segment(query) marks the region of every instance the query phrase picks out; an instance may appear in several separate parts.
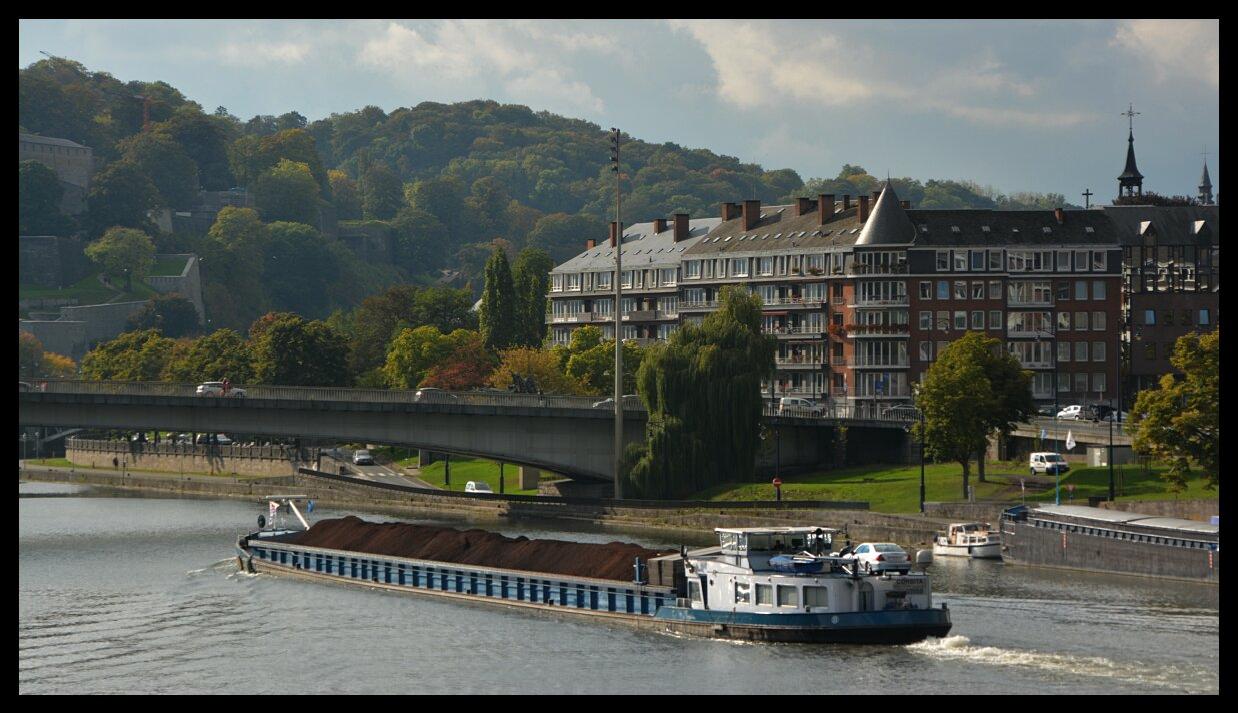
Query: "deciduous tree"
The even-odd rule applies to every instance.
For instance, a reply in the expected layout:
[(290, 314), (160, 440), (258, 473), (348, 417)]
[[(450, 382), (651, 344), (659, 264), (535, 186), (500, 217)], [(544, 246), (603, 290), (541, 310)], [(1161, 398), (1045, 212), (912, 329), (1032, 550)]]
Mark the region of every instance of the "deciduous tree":
[(403, 185), (398, 176), (383, 162), (374, 162), (362, 176), (359, 188), (362, 214), (366, 220), (384, 220), (393, 218), (402, 206)]
[(54, 171), (38, 161), (24, 161), (19, 164), (18, 204), (19, 222), (19, 231), (21, 235), (60, 235), (65, 233), (71, 223), (67, 218), (60, 213), (60, 205), (63, 195), (63, 188)]
[(99, 239), (89, 244), (85, 249), (85, 254), (94, 262), (99, 265), (108, 276), (116, 279), (125, 278), (127, 292), (132, 289), (132, 278), (143, 278), (152, 267), (155, 248), (153, 242), (143, 231), (127, 228), (115, 227), (110, 229)]
[(357, 184), (342, 170), (335, 169), (327, 171), (334, 203), (339, 220), (354, 220), (361, 219), (363, 214), (360, 195)]
[(507, 389), (513, 386), (513, 377), (532, 378), (539, 391), (547, 394), (584, 395), (589, 393), (588, 387), (581, 381), (565, 374), (560, 369), (556, 355), (547, 350), (525, 347), (514, 347), (500, 352), (501, 361), (490, 378), (490, 384), (496, 388)]
[(159, 294), (147, 301), (145, 305), (128, 320), (128, 330), (158, 329), (165, 337), (177, 338), (195, 333), (199, 330), (198, 313), (193, 303), (178, 293)]
[(342, 335), (321, 321), (306, 321), (298, 315), (282, 315), (273, 320), (256, 338), (251, 347), (253, 358), (255, 382), (265, 384), (312, 386), (350, 386), (347, 367), (347, 345)]
[(282, 158), (278, 164), (258, 177), (253, 184), (253, 193), (256, 206), (264, 221), (288, 221), (317, 226), (319, 219), (319, 187), (308, 165)]
[(446, 335), (435, 327), (426, 325), (401, 330), (391, 342), (383, 369), (388, 387), (395, 389), (412, 389), (418, 387), (432, 368), (447, 363), (459, 347), (466, 344), (475, 346), (477, 333), (466, 330), (458, 330)]
[(100, 235), (114, 225), (140, 229), (146, 229), (151, 225), (146, 212), (159, 204), (159, 192), (147, 175), (131, 161), (115, 161), (93, 177), (87, 203), (88, 207), (87, 222), (92, 226), (91, 235)]
[(87, 353), (81, 362), (83, 378), (92, 380), (157, 381), (166, 367), (174, 345), (174, 340), (164, 337), (155, 329), (123, 333), (112, 340), (104, 342)]
[(180, 144), (168, 134), (155, 131), (149, 131), (137, 134), (120, 142), (117, 147), (123, 160), (133, 163), (151, 182), (158, 192), (160, 205), (178, 208), (189, 207), (196, 203), (199, 189), (199, 179), (197, 165)]
[(253, 365), (249, 345), (238, 333), (230, 329), (221, 329), (188, 342), (184, 349), (177, 350), (169, 361), (162, 375), (163, 380), (181, 382), (196, 382), (227, 379), (234, 384), (249, 383), (253, 378)]

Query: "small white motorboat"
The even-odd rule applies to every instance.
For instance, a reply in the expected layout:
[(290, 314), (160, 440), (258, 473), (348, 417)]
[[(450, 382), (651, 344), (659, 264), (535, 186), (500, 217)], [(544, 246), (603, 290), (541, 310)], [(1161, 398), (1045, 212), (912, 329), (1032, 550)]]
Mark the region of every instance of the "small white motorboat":
[(1001, 559), (1000, 535), (987, 523), (953, 523), (948, 526), (948, 532), (939, 532), (934, 539), (933, 550), (934, 556), (954, 556)]

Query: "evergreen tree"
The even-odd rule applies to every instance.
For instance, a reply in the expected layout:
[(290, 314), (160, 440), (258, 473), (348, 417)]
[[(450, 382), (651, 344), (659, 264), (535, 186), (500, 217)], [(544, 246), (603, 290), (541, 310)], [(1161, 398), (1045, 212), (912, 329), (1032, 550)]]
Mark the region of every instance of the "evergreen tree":
[(518, 344), (533, 347), (540, 346), (545, 337), (546, 329), (545, 319), (549, 274), (554, 265), (549, 255), (541, 249), (528, 247), (520, 252), (515, 262), (513, 273), (513, 278), (516, 300), (516, 336)]
[(645, 452), (631, 455), (636, 461), (628, 473), (633, 497), (672, 498), (687, 495), (718, 483), (752, 481), (758, 448), (762, 407), (761, 378), (772, 370), (776, 345), (772, 337), (761, 334), (761, 299), (740, 288), (724, 287), (721, 307), (699, 326), (685, 325), (666, 342), (651, 347), (637, 374), (637, 388), (649, 412)]
[(479, 318), (480, 328), (486, 348), (496, 352), (516, 345), (519, 340), (516, 321), (517, 311), (516, 296), (508, 260), (504, 250), (496, 248), (485, 266), (485, 280)]

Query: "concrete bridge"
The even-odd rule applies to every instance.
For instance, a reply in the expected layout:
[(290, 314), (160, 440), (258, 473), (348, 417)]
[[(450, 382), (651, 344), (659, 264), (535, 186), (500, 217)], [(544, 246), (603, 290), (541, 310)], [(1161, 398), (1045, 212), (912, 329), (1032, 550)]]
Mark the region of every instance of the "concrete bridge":
[[(245, 386), (245, 398), (194, 395), (196, 384), (149, 382), (98, 382), (47, 379), (19, 393), (19, 425), (96, 429), (258, 434), (269, 436), (388, 444), (530, 466), (584, 479), (611, 480), (613, 464), (613, 409), (593, 406), (600, 398), (490, 392), (425, 392), (420, 400), (415, 392), (372, 389), (268, 386)], [(842, 462), (842, 457), (831, 453), (837, 426), (848, 426), (848, 451), (887, 461), (907, 457), (907, 417), (842, 410), (822, 414), (766, 414), (767, 431), (774, 435), (757, 465), (789, 467)], [(625, 444), (643, 441), (647, 415), (639, 403), (625, 404)]]

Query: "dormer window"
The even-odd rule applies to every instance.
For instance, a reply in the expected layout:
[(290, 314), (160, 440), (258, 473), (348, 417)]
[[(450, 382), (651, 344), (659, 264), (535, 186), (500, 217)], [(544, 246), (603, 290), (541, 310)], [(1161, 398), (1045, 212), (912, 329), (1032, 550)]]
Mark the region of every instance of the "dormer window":
[(951, 228), (951, 232), (955, 234), (961, 233), (961, 229), (956, 225), (952, 225)]
[(991, 232), (990, 226), (986, 225), (982, 225), (981, 228), (982, 232), (987, 234)]
[(1093, 227), (1089, 226), (1085, 226), (1084, 231), (1085, 229), (1085, 233), (1089, 234), (1093, 234), (1095, 232)]
[(1051, 234), (1052, 232), (1051, 228), (1047, 226), (1041, 228), (1044, 234)]
[(928, 233), (929, 229), (927, 224), (920, 224), (919, 228), (922, 234), (923, 233)]

